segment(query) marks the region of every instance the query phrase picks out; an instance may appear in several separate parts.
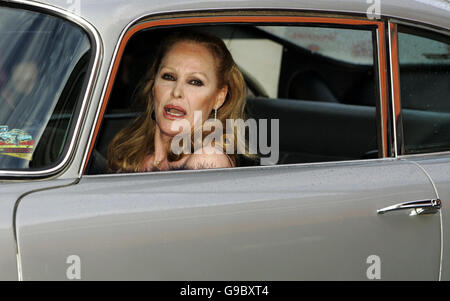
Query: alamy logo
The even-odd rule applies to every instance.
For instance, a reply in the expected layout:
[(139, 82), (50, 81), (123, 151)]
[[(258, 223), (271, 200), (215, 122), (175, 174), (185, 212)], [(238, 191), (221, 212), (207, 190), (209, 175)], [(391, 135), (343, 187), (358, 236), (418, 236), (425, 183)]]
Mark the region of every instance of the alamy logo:
[(381, 279), (381, 260), (379, 256), (375, 255), (371, 255), (367, 257), (366, 263), (370, 265), (369, 266), (366, 271), (366, 275), (369, 280), (377, 280)]
[(367, 18), (372, 20), (375, 19), (380, 19), (381, 17), (381, 0), (366, 0), (366, 3), (371, 4), (368, 8), (366, 12), (367, 12)]
[(71, 255), (67, 257), (66, 262), (69, 266), (66, 271), (66, 275), (67, 279), (72, 280), (80, 280), (81, 278), (81, 260), (79, 256), (77, 255)]
[[(203, 148), (212, 150), (210, 154), (219, 152), (220, 151), (212, 146), (221, 141), (225, 135), (227, 143), (225, 150), (226, 154), (243, 154), (245, 150), (241, 145), (235, 145), (235, 137), (237, 142), (244, 141), (248, 131), (248, 153), (254, 155), (258, 154), (258, 148), (260, 154), (268, 157), (260, 157), (260, 165), (272, 165), (277, 164), (279, 157), (279, 119), (259, 119), (259, 122), (251, 118), (246, 120), (238, 119), (227, 119), (224, 126), (219, 120), (209, 119), (203, 123), (202, 111), (195, 111), (193, 125), (186, 119), (179, 120), (171, 124), (171, 129), (180, 132), (172, 138), (171, 147), (171, 151), (175, 154), (191, 154), (192, 152), (190, 145), (193, 137), (194, 143), (194, 148), (193, 152), (197, 152)], [(210, 132), (206, 137), (203, 137), (203, 130)], [(190, 129), (195, 129), (192, 137)], [(270, 145), (267, 138), (270, 137)]]

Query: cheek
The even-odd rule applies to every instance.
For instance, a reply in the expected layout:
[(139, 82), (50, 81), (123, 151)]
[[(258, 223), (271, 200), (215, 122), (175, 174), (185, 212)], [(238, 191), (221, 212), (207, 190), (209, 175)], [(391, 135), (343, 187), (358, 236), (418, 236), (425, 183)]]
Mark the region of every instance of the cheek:
[(166, 86), (164, 85), (158, 84), (156, 82), (153, 88), (153, 95), (155, 106), (156, 107), (158, 107), (163, 99), (168, 90)]
[(214, 93), (213, 93), (208, 89), (200, 90), (193, 90), (192, 93), (189, 93), (189, 100), (190, 106), (193, 111), (202, 111), (203, 114), (208, 114), (211, 109), (214, 103)]

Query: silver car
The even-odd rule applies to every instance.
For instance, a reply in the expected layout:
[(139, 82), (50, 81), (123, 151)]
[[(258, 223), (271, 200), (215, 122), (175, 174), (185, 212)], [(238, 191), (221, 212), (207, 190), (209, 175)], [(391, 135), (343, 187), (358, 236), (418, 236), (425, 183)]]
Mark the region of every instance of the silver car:
[[(290, 0), (224, 1), (150, 0), (45, 0), (39, 1), (15, 0), (0, 2), (0, 129), (19, 129), (28, 139), (19, 143), (0, 142), (0, 280), (450, 280), (450, 6), (447, 0), (356, 0), (326, 1)], [(143, 111), (132, 97), (162, 38), (172, 31), (187, 27), (222, 37), (244, 75), (247, 86), (247, 116), (256, 121), (258, 133), (264, 125), (271, 136), (258, 136), (259, 162), (243, 159), (236, 168), (136, 173), (109, 173), (106, 163), (108, 144), (116, 134)]]

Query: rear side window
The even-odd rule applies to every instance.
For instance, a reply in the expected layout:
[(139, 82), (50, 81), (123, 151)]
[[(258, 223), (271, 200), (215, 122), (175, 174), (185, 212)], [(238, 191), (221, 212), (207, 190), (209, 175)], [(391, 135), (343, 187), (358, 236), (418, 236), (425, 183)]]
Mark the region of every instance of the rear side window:
[(400, 90), (403, 120), (404, 146), (404, 153), (409, 154), (450, 150), (450, 46), (448, 37), (404, 26), (398, 26), (399, 63), (400, 71)]
[(0, 169), (7, 170), (43, 169), (58, 162), (64, 152), (70, 137), (70, 130), (75, 118), (75, 113), (90, 59), (91, 47), (90, 40), (85, 32), (73, 24), (60, 18), (28, 10), (0, 6)]

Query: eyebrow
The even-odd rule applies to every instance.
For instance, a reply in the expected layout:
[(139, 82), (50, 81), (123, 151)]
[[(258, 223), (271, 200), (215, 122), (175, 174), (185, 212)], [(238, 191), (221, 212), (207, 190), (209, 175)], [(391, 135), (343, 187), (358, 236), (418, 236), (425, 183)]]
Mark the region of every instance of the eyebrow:
[[(189, 73), (189, 75), (199, 74), (203, 76), (207, 79), (209, 79), (209, 77), (203, 72), (198, 72), (197, 71)], [(161, 66), (160, 70), (163, 70), (165, 68), (172, 70), (174, 70), (174, 69), (168, 66), (163, 66), (165, 65)]]

